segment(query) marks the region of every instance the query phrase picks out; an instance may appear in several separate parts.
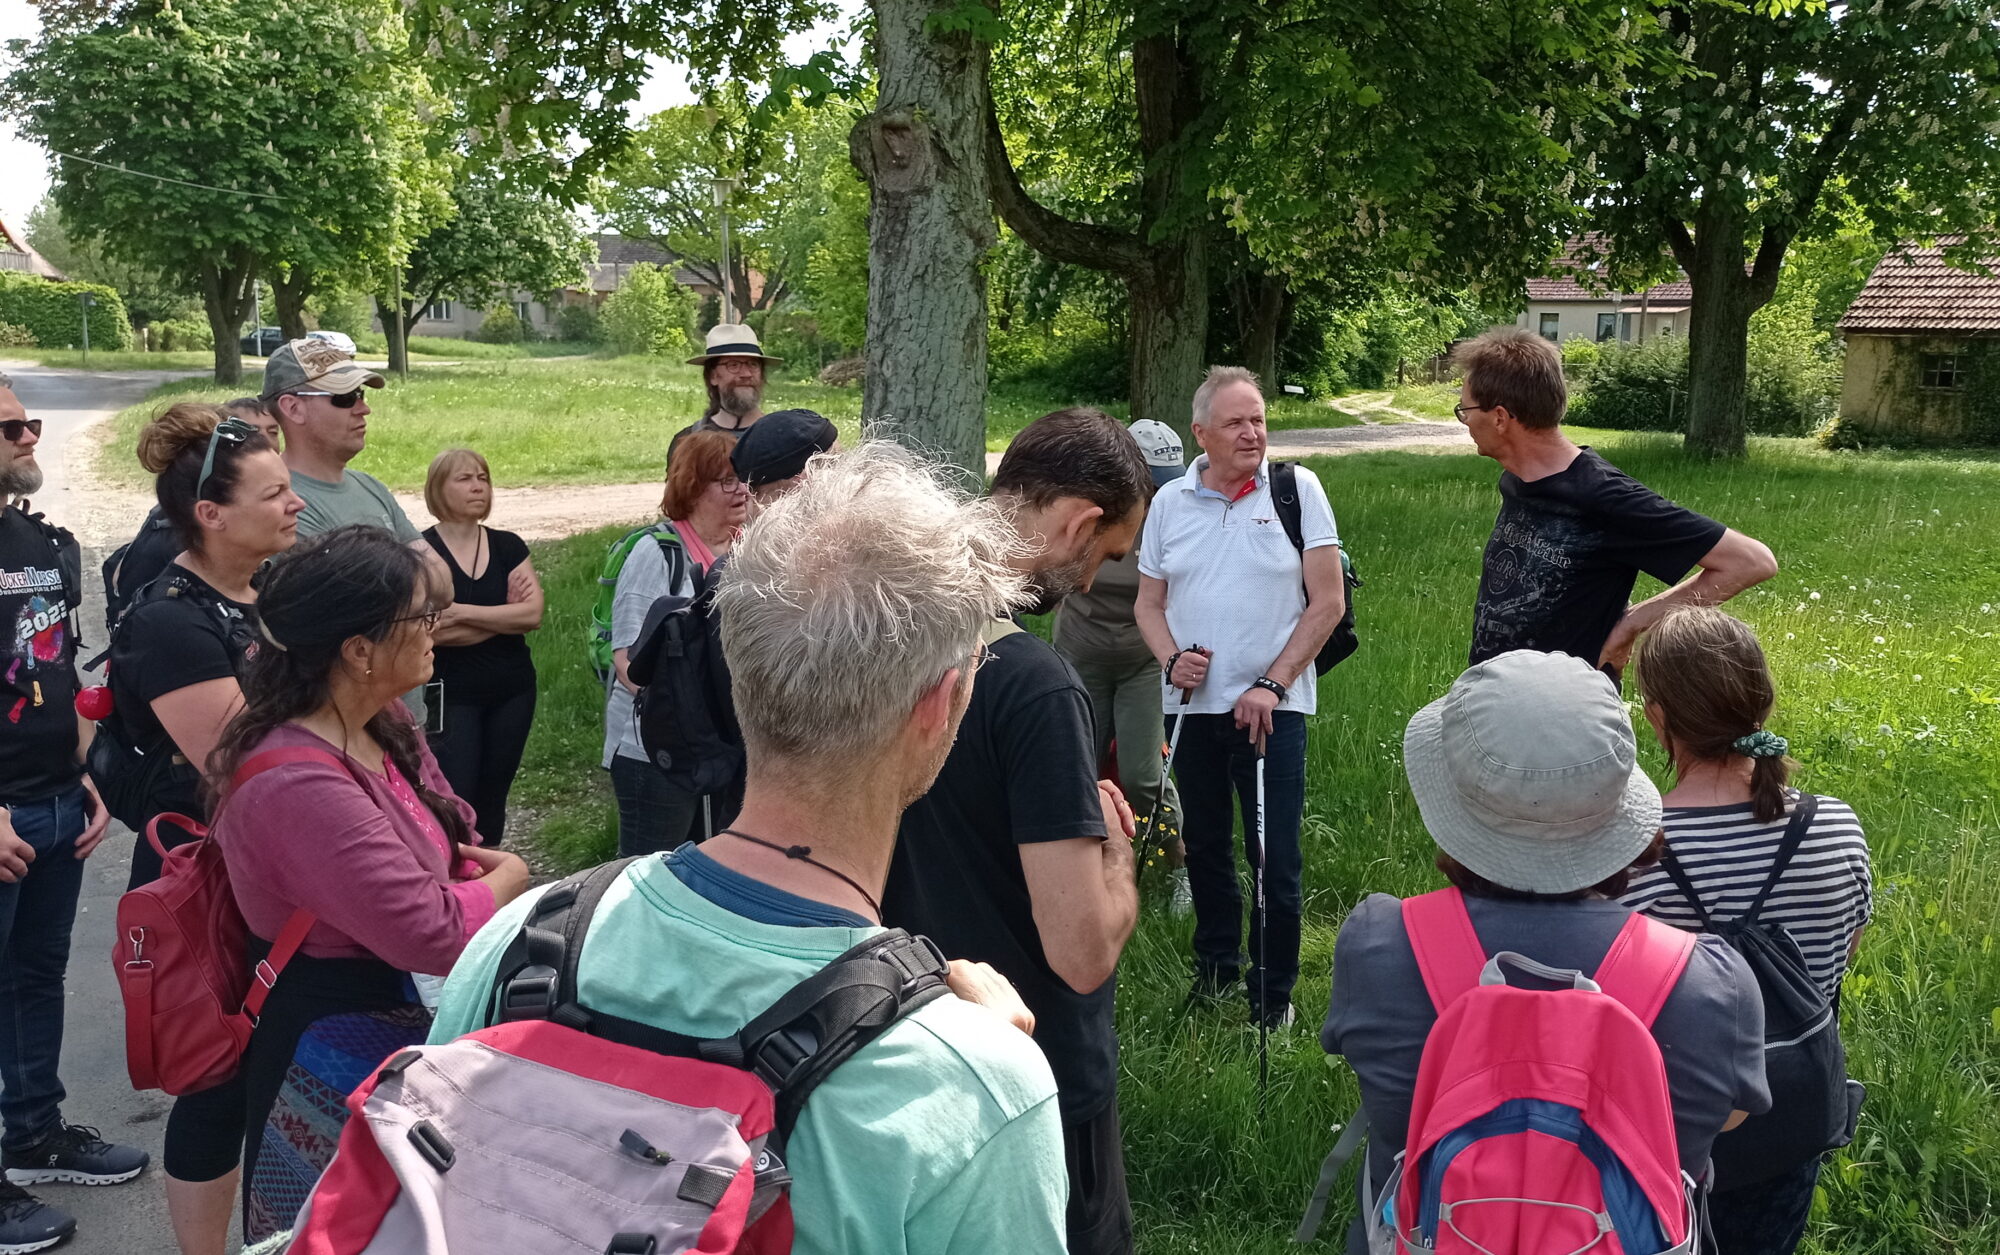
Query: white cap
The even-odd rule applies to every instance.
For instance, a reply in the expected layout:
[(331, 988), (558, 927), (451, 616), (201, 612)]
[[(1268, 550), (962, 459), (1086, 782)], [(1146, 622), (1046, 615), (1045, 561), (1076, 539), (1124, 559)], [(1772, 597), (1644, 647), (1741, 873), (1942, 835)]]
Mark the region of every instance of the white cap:
[(1157, 420), (1141, 419), (1130, 424), (1129, 430), (1141, 449), (1150, 467), (1184, 468), (1183, 448), (1179, 435), (1168, 425)]

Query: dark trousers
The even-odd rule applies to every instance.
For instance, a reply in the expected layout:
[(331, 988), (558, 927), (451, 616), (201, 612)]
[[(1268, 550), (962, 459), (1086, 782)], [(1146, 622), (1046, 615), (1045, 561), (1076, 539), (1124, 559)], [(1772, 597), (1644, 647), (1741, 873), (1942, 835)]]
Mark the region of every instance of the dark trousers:
[[(619, 819), (618, 845), (619, 857), (631, 857), (671, 850), (693, 839), (705, 838), (701, 796), (674, 787), (652, 763), (622, 756), (614, 757), (610, 770)], [(722, 821), (710, 811), (714, 823)]]
[[(1198, 976), (1219, 985), (1235, 980), (1247, 964), (1242, 952), (1242, 895), (1236, 866), (1232, 811), (1240, 810), (1247, 855), (1254, 871), (1257, 858), (1256, 755), (1246, 732), (1236, 727), (1230, 714), (1187, 716), (1174, 763), (1182, 806), (1187, 865), (1196, 921), (1193, 942)], [(1265, 758), (1264, 888), (1267, 920), (1251, 909), (1248, 996), (1253, 1015), (1288, 1006), (1298, 973), (1302, 901), (1300, 833), (1305, 793), (1306, 726), (1302, 713), (1277, 711)]]
[(64, 1029), (64, 984), (72, 931), (85, 865), (75, 857), (75, 842), (86, 826), (86, 793), (80, 785), (46, 798), (9, 805), (14, 833), (33, 848), (35, 857), (21, 881), (0, 885), (0, 1126), (0, 1143), (7, 1151), (24, 1151), (38, 1145), (58, 1126), (65, 1090), (58, 1073)]
[(1123, 1157), (1118, 1108), (1115, 1099), (1096, 1118), (1063, 1126), (1065, 1157), (1069, 1188), (1066, 1222), (1068, 1255), (1129, 1255), (1133, 1250), (1132, 1216)]
[(1822, 1161), (1817, 1155), (1785, 1175), (1742, 1188), (1712, 1193), (1708, 1201), (1708, 1216), (1717, 1255), (1791, 1255), (1803, 1238)]
[(518, 771), (533, 721), (536, 696), (534, 689), (491, 703), (445, 702), (442, 732), (430, 737), (430, 746), (442, 772), (456, 794), (473, 807), (481, 843), (489, 848), (501, 845), (505, 830), (507, 796)]

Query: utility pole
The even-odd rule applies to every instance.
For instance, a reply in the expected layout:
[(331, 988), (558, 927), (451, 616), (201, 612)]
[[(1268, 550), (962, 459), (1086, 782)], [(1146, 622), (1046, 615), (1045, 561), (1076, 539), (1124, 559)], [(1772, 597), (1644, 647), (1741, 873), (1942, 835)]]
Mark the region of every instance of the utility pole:
[(82, 367), (88, 369), (89, 339), (89, 313), (95, 301), (89, 292), (81, 292), (79, 296), (81, 316)]
[(721, 297), (721, 323), (732, 323), (736, 322), (730, 290), (730, 242), (728, 208), (728, 196), (736, 181), (733, 177), (718, 175), (713, 179), (715, 204), (719, 214), (720, 228), (720, 248), (721, 254), (719, 266)]

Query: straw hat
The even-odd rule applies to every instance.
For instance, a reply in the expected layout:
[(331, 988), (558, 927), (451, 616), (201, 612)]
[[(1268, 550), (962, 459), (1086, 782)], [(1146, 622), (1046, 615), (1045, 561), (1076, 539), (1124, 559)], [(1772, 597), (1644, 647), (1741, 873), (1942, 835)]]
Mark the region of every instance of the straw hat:
[(755, 330), (748, 325), (722, 323), (710, 329), (706, 337), (705, 353), (687, 359), (688, 364), (702, 365), (726, 357), (753, 357), (768, 363), (781, 363), (784, 359), (765, 354)]

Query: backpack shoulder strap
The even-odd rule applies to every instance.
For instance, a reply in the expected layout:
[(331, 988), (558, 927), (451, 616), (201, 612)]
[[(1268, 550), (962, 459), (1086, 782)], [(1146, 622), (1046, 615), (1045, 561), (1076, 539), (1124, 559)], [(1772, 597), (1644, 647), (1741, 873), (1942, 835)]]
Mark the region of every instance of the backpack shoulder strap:
[(1706, 932), (1714, 931), (1713, 919), (1688, 876), (1677, 860), (1670, 843), (1662, 854), (1661, 868), (1688, 902), (1697, 916), (1702, 930)]
[(1624, 1005), (1649, 1029), (1680, 978), (1696, 944), (1696, 934), (1671, 927), (1636, 912), (1630, 916), (1592, 977), (1602, 991)]
[(664, 521), (653, 526), (652, 533), (668, 569), (669, 588), (678, 588), (686, 574), (689, 558), (684, 542), (673, 525)]
[(1271, 493), (1278, 517), (1293, 547), (1304, 553), (1302, 511), (1298, 494), (1296, 468), (1293, 463), (1286, 461), (1275, 461), (1270, 464)]
[(1774, 857), (1772, 867), (1762, 887), (1738, 922), (1746, 926), (1754, 922), (1785, 871), (1796, 855), (1816, 816), (1818, 797), (1809, 793), (1799, 792), (1787, 826)]
[(1450, 1003), (1478, 985), (1487, 957), (1471, 921), (1461, 892), (1454, 887), (1402, 901), (1403, 922), (1427, 991), (1438, 1014), (1442, 1015)]

